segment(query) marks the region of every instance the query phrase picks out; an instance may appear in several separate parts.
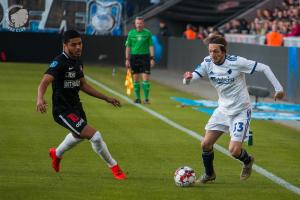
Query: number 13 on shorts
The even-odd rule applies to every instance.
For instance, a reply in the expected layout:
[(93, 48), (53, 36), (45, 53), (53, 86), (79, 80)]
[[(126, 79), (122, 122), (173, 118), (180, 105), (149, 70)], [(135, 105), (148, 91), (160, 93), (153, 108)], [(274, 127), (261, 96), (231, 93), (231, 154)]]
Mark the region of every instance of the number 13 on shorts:
[(242, 122), (238, 122), (234, 124), (234, 128), (233, 133), (237, 131), (238, 132), (242, 132), (244, 129), (244, 123)]
[(231, 136), (231, 140), (238, 141), (243, 141), (245, 138), (248, 131), (249, 123), (249, 121), (247, 120), (243, 121), (236, 122), (233, 124)]

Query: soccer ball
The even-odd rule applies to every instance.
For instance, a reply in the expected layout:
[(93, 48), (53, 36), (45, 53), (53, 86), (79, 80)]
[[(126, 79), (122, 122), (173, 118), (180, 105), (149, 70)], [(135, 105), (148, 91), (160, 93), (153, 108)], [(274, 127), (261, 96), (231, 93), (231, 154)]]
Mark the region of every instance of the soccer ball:
[(187, 187), (191, 186), (195, 183), (196, 177), (196, 175), (194, 171), (191, 167), (185, 166), (179, 168), (175, 171), (174, 178), (175, 184), (180, 187)]

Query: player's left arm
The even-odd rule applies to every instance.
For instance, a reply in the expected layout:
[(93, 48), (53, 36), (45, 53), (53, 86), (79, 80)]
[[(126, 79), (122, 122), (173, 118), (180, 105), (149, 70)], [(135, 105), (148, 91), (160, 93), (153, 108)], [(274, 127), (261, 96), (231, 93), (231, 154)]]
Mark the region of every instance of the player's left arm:
[(237, 56), (236, 62), (236, 65), (234, 66), (238, 66), (238, 70), (243, 71), (241, 72), (253, 74), (255, 71), (262, 72), (264, 73), (267, 78), (271, 83), (273, 86), (275, 90), (274, 100), (276, 101), (278, 98), (279, 100), (284, 98), (285, 94), (282, 86), (275, 76), (270, 67), (262, 63), (258, 63), (258, 62), (241, 57)]
[(80, 79), (80, 89), (84, 92), (89, 95), (105, 101), (117, 107), (120, 107), (121, 105), (121, 104), (118, 100), (107, 96), (99, 92), (86, 82), (85, 78), (83, 77), (81, 78)]
[(150, 66), (151, 68), (154, 67), (155, 63), (154, 54), (155, 56), (154, 52), (155, 53), (154, 45), (152, 37), (152, 35), (150, 32), (149, 41), (149, 45), (150, 59)]
[(154, 46), (149, 46), (150, 58), (150, 66), (153, 67), (154, 67), (155, 63), (154, 54)]
[(255, 71), (263, 72), (268, 79), (271, 83), (273, 86), (275, 90), (274, 100), (276, 101), (278, 98), (279, 100), (284, 98), (285, 94), (282, 86), (272, 71), (269, 66), (261, 63), (257, 63), (256, 66)]

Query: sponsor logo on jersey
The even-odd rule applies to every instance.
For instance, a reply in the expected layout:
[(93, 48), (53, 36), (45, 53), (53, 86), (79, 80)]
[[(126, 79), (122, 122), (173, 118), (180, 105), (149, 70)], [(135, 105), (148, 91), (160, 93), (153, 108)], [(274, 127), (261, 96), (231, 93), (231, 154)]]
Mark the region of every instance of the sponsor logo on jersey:
[(66, 72), (65, 74), (65, 78), (75, 78), (76, 76), (76, 72), (72, 71), (73, 72)]
[(64, 83), (64, 88), (73, 88), (81, 86), (80, 85), (80, 80), (65, 80)]
[(81, 126), (82, 124), (83, 122), (84, 124), (84, 120), (82, 119), (80, 119), (80, 120), (76, 125), (77, 128)]
[(229, 76), (227, 77), (210, 77), (210, 79), (214, 82), (218, 84), (232, 84), (230, 83), (234, 82), (234, 78), (230, 78)]
[(241, 137), (243, 135), (239, 133), (234, 133), (234, 137)]

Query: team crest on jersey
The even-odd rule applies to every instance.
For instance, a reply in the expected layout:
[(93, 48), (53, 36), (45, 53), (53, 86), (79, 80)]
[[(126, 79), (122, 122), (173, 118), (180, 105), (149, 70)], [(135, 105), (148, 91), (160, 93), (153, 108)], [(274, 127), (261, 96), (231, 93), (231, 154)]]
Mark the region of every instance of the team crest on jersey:
[(138, 41), (140, 41), (144, 38), (140, 35), (138, 35), (137, 38)]
[(53, 61), (50, 65), (50, 68), (54, 68), (57, 67), (58, 63), (57, 61)]
[(226, 55), (226, 59), (230, 61), (237, 61), (237, 56), (233, 55)]

